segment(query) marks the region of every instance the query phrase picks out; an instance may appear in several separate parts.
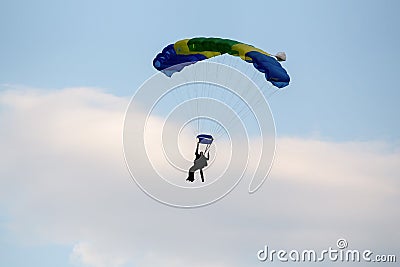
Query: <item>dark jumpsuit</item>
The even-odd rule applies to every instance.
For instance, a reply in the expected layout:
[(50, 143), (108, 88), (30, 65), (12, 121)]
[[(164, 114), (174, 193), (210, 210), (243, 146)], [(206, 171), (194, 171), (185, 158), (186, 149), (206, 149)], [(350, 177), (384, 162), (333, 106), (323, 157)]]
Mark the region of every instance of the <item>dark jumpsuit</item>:
[(197, 145), (197, 148), (195, 153), (195, 157), (194, 164), (189, 170), (188, 177), (186, 180), (192, 182), (194, 181), (194, 173), (196, 170), (200, 170), (200, 174), (202, 182), (204, 182), (204, 175), (202, 169), (207, 166), (208, 166), (207, 162), (209, 159), (209, 155), (208, 153), (208, 157), (205, 157), (203, 153), (198, 153), (198, 149), (199, 145)]

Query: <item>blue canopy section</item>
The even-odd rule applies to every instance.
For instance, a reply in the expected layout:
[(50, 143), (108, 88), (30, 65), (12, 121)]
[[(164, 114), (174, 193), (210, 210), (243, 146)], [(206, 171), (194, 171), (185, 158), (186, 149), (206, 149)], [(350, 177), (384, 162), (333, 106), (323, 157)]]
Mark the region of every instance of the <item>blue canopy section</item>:
[(249, 60), (246, 62), (252, 63), (257, 70), (265, 74), (265, 78), (275, 86), (279, 88), (282, 88), (288, 85), (290, 81), (290, 77), (286, 71), (276, 59), (256, 51), (252, 51), (245, 54), (253, 60)]
[(210, 135), (204, 134), (201, 134), (197, 135), (197, 137), (199, 141), (199, 143), (204, 144), (211, 144), (213, 141), (214, 140), (212, 136)]
[(157, 70), (162, 71), (167, 75), (170, 76), (174, 73), (182, 70), (186, 66), (205, 59), (207, 57), (201, 54), (179, 55), (175, 53), (174, 44), (170, 44), (162, 50), (162, 52), (157, 55), (153, 61), (153, 65)]

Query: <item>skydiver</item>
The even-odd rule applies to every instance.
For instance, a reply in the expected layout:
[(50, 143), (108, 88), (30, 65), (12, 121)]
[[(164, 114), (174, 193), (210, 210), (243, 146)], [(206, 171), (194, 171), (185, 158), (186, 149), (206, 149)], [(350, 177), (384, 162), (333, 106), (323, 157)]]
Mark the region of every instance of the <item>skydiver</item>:
[(200, 170), (200, 174), (202, 182), (204, 182), (203, 168), (207, 166), (208, 166), (207, 162), (209, 159), (209, 151), (206, 158), (203, 152), (198, 153), (199, 147), (199, 143), (198, 141), (197, 146), (195, 153), (195, 156), (194, 165), (189, 169), (187, 181), (192, 182), (194, 181), (194, 173), (196, 170)]

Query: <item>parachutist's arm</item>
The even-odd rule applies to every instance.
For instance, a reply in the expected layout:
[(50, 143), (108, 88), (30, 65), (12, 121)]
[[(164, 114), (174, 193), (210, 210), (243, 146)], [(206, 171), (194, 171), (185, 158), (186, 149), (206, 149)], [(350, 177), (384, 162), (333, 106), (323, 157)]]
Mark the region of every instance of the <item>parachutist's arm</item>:
[(197, 145), (195, 155), (198, 156), (199, 144), (198, 142)]

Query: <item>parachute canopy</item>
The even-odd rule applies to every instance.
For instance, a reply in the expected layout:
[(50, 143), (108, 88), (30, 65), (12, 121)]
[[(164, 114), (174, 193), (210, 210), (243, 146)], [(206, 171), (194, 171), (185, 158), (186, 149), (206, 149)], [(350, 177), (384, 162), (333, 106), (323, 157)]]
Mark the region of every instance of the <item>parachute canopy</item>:
[(290, 78), (288, 74), (278, 61), (282, 61), (286, 60), (286, 56), (282, 51), (275, 56), (253, 46), (229, 39), (198, 37), (200, 38), (194, 38), (181, 40), (167, 46), (157, 55), (153, 61), (153, 65), (157, 70), (161, 71), (170, 77), (173, 73), (181, 71), (184, 67), (206, 59), (224, 54), (228, 54), (239, 57), (249, 63), (252, 63), (257, 70), (265, 74), (265, 78), (275, 86), (279, 88), (283, 88), (289, 84)]
[(203, 144), (207, 144), (210, 145), (213, 141), (214, 140), (212, 136), (207, 134), (201, 134), (197, 135), (197, 137), (199, 141), (199, 143)]

